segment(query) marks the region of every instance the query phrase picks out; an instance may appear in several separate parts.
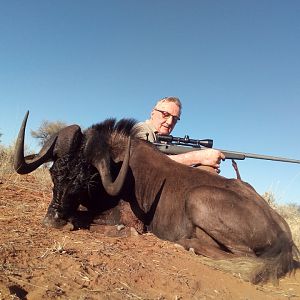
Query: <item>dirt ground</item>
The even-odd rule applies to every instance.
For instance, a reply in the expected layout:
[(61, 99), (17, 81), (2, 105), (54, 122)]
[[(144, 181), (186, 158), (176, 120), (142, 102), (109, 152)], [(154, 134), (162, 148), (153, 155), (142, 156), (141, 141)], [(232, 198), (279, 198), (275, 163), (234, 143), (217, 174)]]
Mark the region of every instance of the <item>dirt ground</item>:
[(41, 224), (51, 197), (51, 187), (37, 184), (33, 175), (20, 176), (16, 174), (0, 180), (0, 299), (174, 299), (300, 299), (300, 271), (296, 272), (295, 276), (291, 276), (281, 279), (277, 287), (270, 284), (262, 286), (256, 286), (242, 280), (238, 274), (227, 273), (207, 265), (203, 259), (190, 251), (186, 251), (176, 244), (161, 240), (150, 234), (139, 235), (131, 229), (119, 229), (124, 232), (124, 237), (113, 237), (105, 235), (96, 230), (82, 230), (72, 231), (68, 229), (61, 230), (45, 228)]

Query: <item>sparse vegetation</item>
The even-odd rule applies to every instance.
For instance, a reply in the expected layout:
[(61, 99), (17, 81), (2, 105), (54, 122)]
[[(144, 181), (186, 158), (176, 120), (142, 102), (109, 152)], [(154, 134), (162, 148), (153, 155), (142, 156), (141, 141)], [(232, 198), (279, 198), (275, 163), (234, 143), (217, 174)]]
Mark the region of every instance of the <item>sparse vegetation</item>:
[(295, 243), (300, 250), (300, 206), (296, 204), (292, 203), (288, 204), (279, 204), (276, 202), (276, 198), (273, 192), (266, 192), (261, 196), (268, 202), (270, 206), (276, 210), (286, 221), (289, 225), (292, 232), (293, 238)]
[(6, 173), (10, 173), (13, 172), (13, 158), (14, 148), (13, 146), (7, 147), (0, 145), (0, 176)]
[(67, 126), (67, 124), (63, 122), (59, 121), (53, 122), (47, 121), (43, 121), (43, 122), (39, 128), (36, 131), (32, 130), (31, 131), (31, 136), (38, 139), (39, 141), (39, 145), (42, 146), (47, 142), (52, 135), (56, 133), (61, 129)]
[[(6, 147), (2, 145), (0, 145), (0, 182), (2, 182), (4, 177), (7, 178), (11, 178), (13, 184), (16, 186), (18, 185), (18, 181), (20, 181), (20, 175), (19, 175), (14, 171), (13, 167), (14, 145), (13, 145)], [(41, 184), (41, 188), (44, 189), (52, 185), (51, 179), (48, 168), (44, 166), (42, 166), (32, 173), (38, 184)], [(5, 183), (9, 184), (8, 182)]]

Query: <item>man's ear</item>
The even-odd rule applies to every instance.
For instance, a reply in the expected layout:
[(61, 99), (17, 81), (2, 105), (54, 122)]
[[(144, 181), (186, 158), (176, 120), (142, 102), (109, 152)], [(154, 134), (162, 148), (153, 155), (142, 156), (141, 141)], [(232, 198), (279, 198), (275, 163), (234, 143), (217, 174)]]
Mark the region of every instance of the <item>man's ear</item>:
[(154, 112), (154, 108), (151, 112), (150, 118), (152, 119)]

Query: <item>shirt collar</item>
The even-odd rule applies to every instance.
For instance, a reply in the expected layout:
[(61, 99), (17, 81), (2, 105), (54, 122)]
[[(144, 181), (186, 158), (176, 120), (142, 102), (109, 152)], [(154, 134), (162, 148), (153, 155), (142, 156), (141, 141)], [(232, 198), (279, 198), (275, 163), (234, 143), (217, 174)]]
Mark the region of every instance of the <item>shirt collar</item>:
[(149, 119), (144, 122), (148, 125), (148, 126), (155, 134), (158, 133), (158, 132), (154, 126)]

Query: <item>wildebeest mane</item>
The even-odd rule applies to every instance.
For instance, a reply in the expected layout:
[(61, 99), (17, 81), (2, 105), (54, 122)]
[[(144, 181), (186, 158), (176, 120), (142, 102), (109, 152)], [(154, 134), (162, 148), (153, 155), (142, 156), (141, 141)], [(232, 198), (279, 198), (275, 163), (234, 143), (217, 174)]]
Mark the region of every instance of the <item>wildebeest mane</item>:
[(123, 137), (135, 136), (137, 132), (134, 128), (137, 122), (135, 119), (129, 118), (128, 119), (124, 118), (118, 121), (117, 122), (115, 118), (109, 118), (100, 123), (93, 125), (91, 128), (96, 130), (101, 136), (101, 138), (107, 141), (109, 141), (109, 139), (113, 139)]
[(126, 144), (128, 137), (134, 138), (137, 135), (138, 131), (135, 126), (138, 122), (132, 118), (123, 118), (118, 121), (114, 118), (109, 118), (100, 123), (91, 126), (90, 129), (97, 132), (99, 138), (98, 142), (95, 138), (92, 143), (101, 143), (101, 147), (99, 144), (96, 146), (103, 149), (101, 150), (108, 149), (110, 152), (112, 157), (113, 157), (122, 150), (123, 150)]

